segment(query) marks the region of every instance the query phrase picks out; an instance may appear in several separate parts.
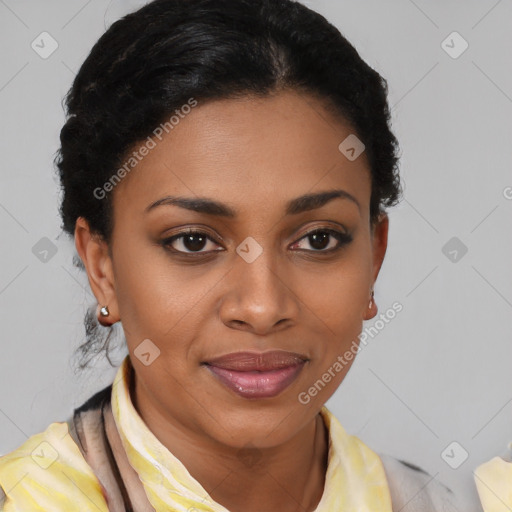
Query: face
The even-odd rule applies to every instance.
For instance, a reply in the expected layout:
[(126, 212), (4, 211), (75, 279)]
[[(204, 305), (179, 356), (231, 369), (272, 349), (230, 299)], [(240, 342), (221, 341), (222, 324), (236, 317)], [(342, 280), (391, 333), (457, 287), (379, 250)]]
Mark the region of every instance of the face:
[[(284, 442), (310, 422), (339, 385), (353, 361), (338, 358), (357, 343), (363, 320), (375, 316), (376, 308), (368, 309), (371, 291), (385, 253), (387, 237), (387, 216), (372, 231), (369, 218), (371, 183), (365, 152), (351, 162), (337, 147), (354, 131), (312, 97), (290, 91), (270, 97), (215, 101), (198, 105), (158, 142), (113, 191), (114, 226), (109, 256), (105, 256), (105, 278), (96, 279), (88, 267), (90, 282), (100, 303), (107, 303), (114, 319), (121, 319), (136, 377), (136, 401), (148, 411), (154, 410), (169, 423), (235, 448), (251, 443), (265, 448)], [(190, 200), (174, 204), (170, 197)]]

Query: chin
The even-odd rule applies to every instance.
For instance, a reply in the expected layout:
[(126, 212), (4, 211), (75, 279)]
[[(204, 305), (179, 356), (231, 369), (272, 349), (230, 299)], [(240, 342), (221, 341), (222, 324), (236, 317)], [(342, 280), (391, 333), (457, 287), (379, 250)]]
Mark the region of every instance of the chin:
[(213, 414), (207, 424), (210, 435), (223, 444), (236, 448), (242, 448), (248, 445), (260, 448), (269, 448), (283, 444), (290, 439), (313, 419), (318, 411), (312, 409), (299, 404), (294, 395), (292, 399), (295, 403), (275, 405), (266, 404), (255, 401), (247, 407), (228, 406), (224, 403), (218, 407), (220, 414)]

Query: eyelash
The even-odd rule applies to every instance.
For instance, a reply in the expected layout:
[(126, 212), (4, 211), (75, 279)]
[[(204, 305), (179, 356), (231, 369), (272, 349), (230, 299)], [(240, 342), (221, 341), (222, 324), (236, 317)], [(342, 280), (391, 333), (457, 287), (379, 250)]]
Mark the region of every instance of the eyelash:
[[(190, 229), (162, 240), (161, 245), (167, 250), (175, 254), (184, 255), (187, 257), (197, 257), (201, 255), (210, 254), (217, 252), (221, 252), (220, 250), (206, 251), (186, 252), (177, 250), (170, 247), (173, 242), (186, 236), (193, 235), (203, 236), (214, 243), (218, 243), (204, 231)], [(294, 245), (311, 235), (319, 233), (326, 233), (330, 235), (338, 241), (338, 245), (334, 248), (326, 250), (315, 250), (301, 249), (299, 250), (317, 254), (331, 254), (339, 250), (352, 241), (352, 236), (348, 234), (328, 228), (317, 228), (305, 234), (292, 245)]]

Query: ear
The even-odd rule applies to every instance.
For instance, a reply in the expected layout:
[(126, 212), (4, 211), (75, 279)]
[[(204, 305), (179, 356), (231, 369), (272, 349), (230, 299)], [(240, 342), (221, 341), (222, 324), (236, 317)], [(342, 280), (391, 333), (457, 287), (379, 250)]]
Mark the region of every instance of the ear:
[[(386, 252), (387, 248), (389, 225), (389, 219), (387, 213), (381, 213), (372, 231), (373, 272), (372, 279), (372, 289), (376, 281), (382, 265)], [(375, 301), (372, 301), (371, 308), (367, 308), (367, 311), (364, 317), (364, 320), (368, 320), (376, 316), (378, 309)], [(371, 290), (368, 298), (370, 303), (370, 298)]]
[(112, 260), (110, 254), (108, 244), (98, 235), (91, 232), (88, 222), (83, 217), (79, 217), (76, 221), (74, 235), (76, 249), (85, 267), (87, 273), (90, 286), (98, 302), (98, 309), (103, 306), (108, 306), (109, 313), (108, 317), (101, 316), (97, 313), (99, 322), (103, 325), (110, 325), (120, 320), (117, 299), (115, 291), (115, 285)]

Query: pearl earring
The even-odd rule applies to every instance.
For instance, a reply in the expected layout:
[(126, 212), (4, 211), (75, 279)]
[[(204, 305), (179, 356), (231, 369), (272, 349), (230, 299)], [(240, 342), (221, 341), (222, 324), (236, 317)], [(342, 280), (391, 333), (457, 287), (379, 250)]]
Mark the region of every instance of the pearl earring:
[(371, 309), (372, 307), (372, 305), (374, 297), (374, 291), (372, 290), (368, 308)]
[(102, 307), (101, 306), (100, 312), (101, 316), (105, 317), (109, 316), (110, 312), (109, 313), (108, 306), (106, 305)]

